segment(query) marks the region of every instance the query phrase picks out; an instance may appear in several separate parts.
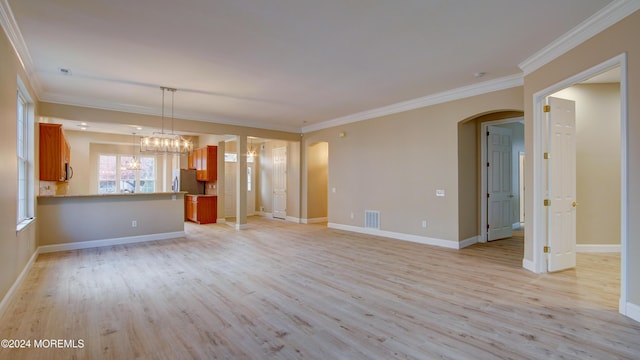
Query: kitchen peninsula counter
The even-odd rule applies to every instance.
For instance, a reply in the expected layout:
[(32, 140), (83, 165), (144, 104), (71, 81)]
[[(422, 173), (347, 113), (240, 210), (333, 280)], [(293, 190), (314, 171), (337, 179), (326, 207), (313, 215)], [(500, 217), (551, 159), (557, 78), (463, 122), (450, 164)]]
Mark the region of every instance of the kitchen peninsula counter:
[(36, 221), (38, 228), (38, 244), (41, 248), (41, 252), (75, 249), (184, 237), (184, 200), (185, 192), (156, 192), (152, 193), (83, 194), (59, 195), (45, 195), (37, 197)]
[(110, 197), (143, 196), (152, 196), (179, 195), (183, 196), (188, 192), (160, 192), (144, 193), (140, 192), (136, 193), (128, 193), (119, 193), (87, 194), (72, 194), (50, 195), (42, 195), (38, 196), (38, 199), (45, 198), (77, 198), (98, 197), (103, 198)]

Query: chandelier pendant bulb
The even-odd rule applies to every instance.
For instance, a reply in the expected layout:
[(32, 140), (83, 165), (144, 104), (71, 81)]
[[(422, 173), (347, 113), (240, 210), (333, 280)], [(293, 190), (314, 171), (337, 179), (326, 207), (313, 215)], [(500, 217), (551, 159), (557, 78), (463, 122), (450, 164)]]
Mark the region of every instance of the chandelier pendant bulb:
[(248, 157), (255, 157), (257, 154), (253, 146), (251, 138), (249, 136), (249, 144), (247, 154)]
[[(143, 152), (162, 153), (179, 154), (187, 154), (191, 152), (193, 148), (192, 142), (174, 133), (174, 95), (177, 90), (178, 89), (161, 86), (162, 94), (161, 128), (161, 133), (154, 133), (150, 136), (141, 137), (140, 142), (140, 151)], [(168, 91), (172, 93), (171, 106), (171, 133), (167, 135), (164, 131), (165, 113), (165, 92)]]
[(136, 141), (135, 137), (136, 133), (134, 131), (133, 135), (132, 152), (131, 158), (126, 162), (126, 163), (122, 169), (123, 170), (132, 170), (137, 171), (141, 169), (141, 163), (135, 153)]

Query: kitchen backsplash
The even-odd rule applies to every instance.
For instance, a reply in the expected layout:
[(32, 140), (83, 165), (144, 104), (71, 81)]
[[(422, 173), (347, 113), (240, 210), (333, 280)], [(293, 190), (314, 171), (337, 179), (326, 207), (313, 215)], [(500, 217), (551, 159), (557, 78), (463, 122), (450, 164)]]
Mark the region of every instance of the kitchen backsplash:
[(42, 196), (65, 195), (69, 192), (69, 183), (67, 182), (42, 181), (40, 180), (39, 189), (39, 195)]

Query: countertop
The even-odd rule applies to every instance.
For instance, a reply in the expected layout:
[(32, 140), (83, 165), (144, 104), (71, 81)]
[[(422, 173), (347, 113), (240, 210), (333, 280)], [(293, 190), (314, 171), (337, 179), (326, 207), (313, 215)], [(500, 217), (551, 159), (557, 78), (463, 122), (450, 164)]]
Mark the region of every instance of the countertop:
[(185, 195), (188, 193), (183, 191), (181, 192), (162, 192), (144, 193), (140, 192), (136, 193), (116, 193), (94, 194), (77, 194), (55, 195), (39, 195), (38, 198), (85, 198), (96, 197), (100, 198), (113, 197), (122, 197), (145, 196), (152, 196), (173, 195), (180, 194)]

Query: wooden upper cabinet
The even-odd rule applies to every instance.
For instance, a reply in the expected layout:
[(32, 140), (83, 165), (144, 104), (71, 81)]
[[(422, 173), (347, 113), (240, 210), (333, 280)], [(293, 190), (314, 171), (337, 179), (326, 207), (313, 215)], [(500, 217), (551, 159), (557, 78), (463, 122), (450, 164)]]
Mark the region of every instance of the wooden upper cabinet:
[(65, 138), (64, 133), (60, 124), (39, 123), (39, 160), (40, 180), (47, 181), (66, 181), (71, 177), (70, 173), (67, 177), (67, 169), (70, 169), (70, 147)]
[(194, 163), (196, 171), (196, 180), (201, 181), (207, 181), (205, 180), (204, 179), (204, 171), (202, 161), (202, 148), (198, 148), (200, 149), (195, 149), (193, 153), (194, 159)]
[(188, 156), (188, 164), (187, 168), (190, 169), (196, 169), (195, 155), (195, 151), (192, 151)]
[(217, 181), (217, 146), (208, 146), (194, 150), (194, 159), (196, 167), (196, 180), (200, 181), (204, 181), (213, 182)]

